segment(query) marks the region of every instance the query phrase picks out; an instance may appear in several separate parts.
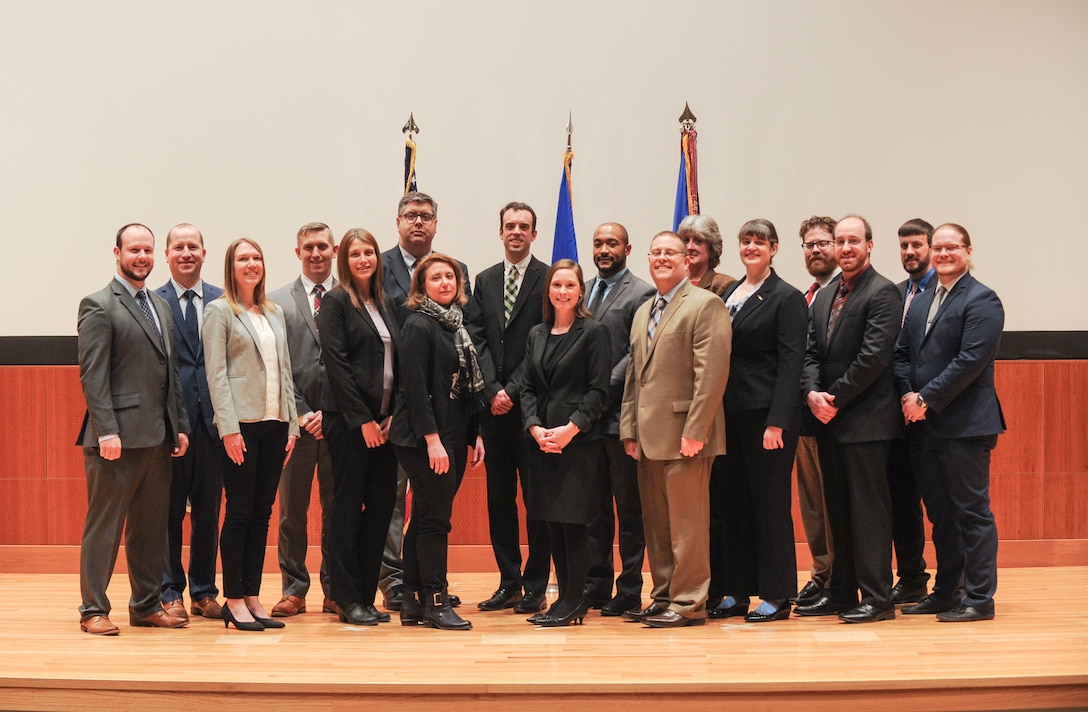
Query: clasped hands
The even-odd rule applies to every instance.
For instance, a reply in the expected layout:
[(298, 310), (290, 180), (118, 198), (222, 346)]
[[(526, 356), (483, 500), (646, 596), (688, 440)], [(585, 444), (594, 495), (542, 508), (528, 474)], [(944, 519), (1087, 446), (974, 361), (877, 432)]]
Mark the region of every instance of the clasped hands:
[(549, 429), (536, 425), (531, 426), (529, 430), (530, 434), (538, 444), (541, 451), (546, 453), (561, 454), (563, 450), (579, 432), (578, 428), (573, 422), (569, 422), (565, 425)]

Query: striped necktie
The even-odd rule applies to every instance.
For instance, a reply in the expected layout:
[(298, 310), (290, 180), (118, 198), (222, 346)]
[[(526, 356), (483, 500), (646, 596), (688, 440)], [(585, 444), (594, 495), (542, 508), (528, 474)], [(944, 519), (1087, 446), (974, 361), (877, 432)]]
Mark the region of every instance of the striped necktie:
[(659, 296), (653, 305), (647, 327), (647, 349), (649, 349), (652, 343), (656, 328), (659, 322), (661, 315), (666, 308), (667, 302), (663, 296)]
[(832, 334), (843, 309), (848, 295), (849, 290), (845, 281), (841, 281), (834, 300), (828, 322), (826, 334), (826, 340), (830, 341)]
[(318, 323), (318, 318), (321, 306), (322, 299), (325, 289), (322, 284), (316, 284), (313, 289), (313, 314), (315, 330), (320, 338), (320, 331)]
[(905, 319), (912, 301), (918, 292), (918, 283), (912, 281), (910, 289), (906, 297), (901, 323), (901, 328), (905, 323)]

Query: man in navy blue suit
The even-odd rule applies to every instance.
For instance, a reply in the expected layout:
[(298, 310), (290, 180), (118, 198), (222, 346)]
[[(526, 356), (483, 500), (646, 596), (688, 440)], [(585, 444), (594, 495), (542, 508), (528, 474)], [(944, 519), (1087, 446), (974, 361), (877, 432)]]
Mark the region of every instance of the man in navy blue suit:
[(215, 582), (220, 505), (222, 497), (221, 442), (215, 425), (204, 365), (204, 355), (200, 332), (204, 307), (222, 294), (222, 290), (203, 281), (201, 271), (206, 255), (202, 234), (192, 224), (182, 223), (171, 229), (166, 237), (165, 256), (172, 278), (155, 292), (170, 305), (173, 318), (182, 390), (191, 428), (189, 448), (185, 455), (173, 459), (167, 538), (167, 551), (161, 598), (163, 606), (168, 612), (181, 618), (188, 618), (182, 597), (186, 584), (186, 572), (182, 560), (182, 527), (188, 501), (190, 507), (191, 536), (188, 575), (192, 615), (221, 619), (221, 605), (216, 601), (219, 592)]
[(1006, 425), (994, 385), (994, 362), (1004, 324), (1003, 306), (995, 293), (970, 275), (971, 241), (965, 228), (950, 222), (934, 230), (930, 255), (940, 284), (917, 297), (910, 307), (895, 351), (895, 378), (906, 423), (926, 422), (925, 446), (911, 449), (926, 508), (934, 526), (933, 536), (938, 562), (934, 591), (913, 607), (904, 608), (905, 614), (935, 614), (940, 621), (969, 621), (993, 619), (998, 535), (990, 505), (989, 476), (991, 453)]

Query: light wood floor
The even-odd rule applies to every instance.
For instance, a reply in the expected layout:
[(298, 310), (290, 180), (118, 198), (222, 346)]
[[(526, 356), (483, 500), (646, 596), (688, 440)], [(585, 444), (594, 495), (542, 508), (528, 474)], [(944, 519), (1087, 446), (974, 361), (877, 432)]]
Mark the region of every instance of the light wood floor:
[[(704, 627), (657, 631), (593, 612), (583, 627), (535, 629), (514, 613), (481, 613), (474, 605), (495, 586), (494, 574), (454, 574), (450, 588), (466, 601), (460, 611), (475, 624), (471, 632), (450, 632), (388, 624), (372, 628), (349, 627), (320, 612), (320, 593), (310, 595), (310, 613), (286, 621), (286, 629), (256, 633), (224, 630), (222, 622), (197, 618), (184, 630), (137, 629), (127, 626), (127, 581), (117, 575), (110, 590), (121, 635), (107, 639), (81, 633), (78, 626), (78, 576), (71, 574), (0, 574), (0, 709), (194, 709), (215, 705), (231, 709), (356, 709), (374, 704), (399, 708), (631, 710), (636, 709), (871, 709), (894, 710), (1088, 708), (1088, 567), (1002, 569), (995, 621), (963, 624), (938, 623), (933, 617), (904, 616), (871, 625), (847, 625), (832, 618), (798, 619), (758, 625), (712, 621)], [(278, 599), (278, 575), (265, 577), (266, 607)]]

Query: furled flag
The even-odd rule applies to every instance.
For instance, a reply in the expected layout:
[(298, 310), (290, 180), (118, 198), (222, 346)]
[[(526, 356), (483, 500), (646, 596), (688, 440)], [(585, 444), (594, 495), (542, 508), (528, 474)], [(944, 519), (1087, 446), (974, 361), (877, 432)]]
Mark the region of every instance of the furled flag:
[(413, 135), (419, 132), (419, 127), (415, 124), (413, 114), (410, 113), (409, 119), (401, 131), (406, 134), (404, 166), (404, 190), (405, 194), (418, 190), (415, 169), (415, 163), (417, 146), (413, 139)]
[(697, 135), (695, 128), (696, 118), (685, 102), (685, 109), (680, 118), (681, 128), (680, 163), (674, 211), (673, 230), (677, 230), (681, 221), (689, 215), (699, 215), (699, 205), (697, 171), (697, 153), (696, 149)]
[(572, 204), (572, 163), (574, 155), (571, 146), (572, 123), (568, 117), (567, 131), (568, 140), (563, 162), (563, 170), (559, 192), (552, 255), (552, 264), (561, 259), (569, 259), (578, 262), (577, 245)]

